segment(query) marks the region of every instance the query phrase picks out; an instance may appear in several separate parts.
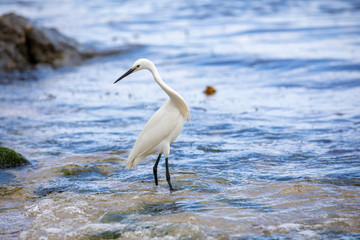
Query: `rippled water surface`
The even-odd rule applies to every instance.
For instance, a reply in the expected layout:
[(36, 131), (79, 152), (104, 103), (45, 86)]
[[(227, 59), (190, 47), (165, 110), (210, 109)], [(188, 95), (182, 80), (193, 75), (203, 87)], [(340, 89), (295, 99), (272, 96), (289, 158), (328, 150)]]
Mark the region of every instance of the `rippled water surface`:
[[(4, 1), (0, 3), (0, 14), (12, 11), (25, 16), (42, 26), (53, 27), (87, 45), (102, 49), (131, 46), (133, 51), (111, 57), (93, 59), (80, 66), (53, 70), (44, 68), (18, 76), (2, 74), (0, 82), (0, 145), (16, 149), (32, 162), (29, 167), (0, 171), (0, 239), (268, 239), (359, 239), (360, 233), (360, 1), (180, 1), (34, 1)], [(148, 119), (167, 97), (146, 71), (135, 73), (114, 86), (114, 81), (140, 57), (146, 57), (155, 62), (164, 80), (184, 97), (190, 107), (192, 118), (173, 145), (169, 160), (173, 184), (177, 191), (169, 193), (163, 159), (159, 167), (159, 187), (154, 186), (152, 168), (156, 156), (149, 157), (132, 170), (125, 170), (125, 160), (137, 136)], [(208, 84), (217, 90), (215, 95), (207, 97), (202, 92)]]

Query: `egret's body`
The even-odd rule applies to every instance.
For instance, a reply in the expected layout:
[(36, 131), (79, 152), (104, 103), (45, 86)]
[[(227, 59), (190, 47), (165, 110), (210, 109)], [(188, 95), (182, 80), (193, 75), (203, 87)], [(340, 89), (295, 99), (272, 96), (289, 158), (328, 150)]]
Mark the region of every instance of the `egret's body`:
[(170, 189), (173, 190), (172, 188), (168, 166), (168, 157), (170, 153), (170, 145), (177, 137), (180, 133), (183, 127), (185, 119), (189, 114), (189, 109), (184, 99), (178, 93), (163, 82), (154, 64), (150, 60), (144, 59), (138, 59), (131, 68), (131, 69), (119, 78), (115, 83), (130, 74), (143, 69), (149, 70), (152, 74), (155, 80), (166, 93), (170, 97), (161, 108), (156, 111), (146, 124), (136, 141), (127, 160), (126, 168), (130, 169), (137, 165), (139, 162), (149, 155), (157, 153), (159, 154), (154, 166), (153, 171), (155, 179), (155, 184), (158, 185), (157, 176), (157, 168), (161, 155), (164, 154), (166, 167), (166, 176)]

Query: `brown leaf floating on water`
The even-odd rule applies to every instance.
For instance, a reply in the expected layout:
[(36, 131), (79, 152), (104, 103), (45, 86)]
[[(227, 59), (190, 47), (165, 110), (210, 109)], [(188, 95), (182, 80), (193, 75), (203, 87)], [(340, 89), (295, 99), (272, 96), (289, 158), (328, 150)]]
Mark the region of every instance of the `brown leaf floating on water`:
[(204, 91), (205, 94), (208, 95), (212, 95), (217, 91), (211, 86), (207, 86), (205, 90)]

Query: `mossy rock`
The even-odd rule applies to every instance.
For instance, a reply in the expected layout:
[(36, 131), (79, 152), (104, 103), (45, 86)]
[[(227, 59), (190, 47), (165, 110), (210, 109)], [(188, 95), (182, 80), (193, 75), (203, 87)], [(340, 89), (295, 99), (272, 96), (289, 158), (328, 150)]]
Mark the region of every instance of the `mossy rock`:
[(100, 168), (95, 166), (84, 166), (84, 167), (77, 165), (73, 165), (72, 167), (64, 168), (59, 171), (60, 172), (64, 174), (64, 176), (75, 176), (80, 175), (84, 173), (98, 173), (102, 175), (103, 176), (108, 176), (109, 174), (109, 170)]
[(1, 147), (0, 145), (0, 169), (6, 168), (10, 168), (14, 167), (27, 165), (30, 164), (28, 160), (19, 153), (11, 149), (5, 147)]
[(89, 238), (90, 240), (94, 240), (111, 239), (119, 239), (117, 238), (121, 237), (122, 233), (119, 231), (115, 230), (113, 231), (106, 231), (102, 232), (89, 236)]

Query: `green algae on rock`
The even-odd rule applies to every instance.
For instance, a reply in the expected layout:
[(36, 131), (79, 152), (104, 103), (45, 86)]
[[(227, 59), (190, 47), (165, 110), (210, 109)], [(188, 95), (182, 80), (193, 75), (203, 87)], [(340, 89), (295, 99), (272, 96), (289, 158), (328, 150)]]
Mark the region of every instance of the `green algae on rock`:
[(5, 168), (9, 168), (13, 167), (22, 166), (30, 164), (28, 160), (19, 153), (11, 149), (5, 147), (1, 147), (0, 145), (0, 169)]
[(58, 171), (64, 174), (64, 176), (74, 176), (79, 175), (83, 173), (88, 173), (95, 172), (100, 174), (104, 176), (108, 176), (110, 174), (111, 170), (109, 170), (107, 166), (100, 166), (102, 165), (96, 166), (86, 166), (72, 165), (74, 166), (66, 167)]

